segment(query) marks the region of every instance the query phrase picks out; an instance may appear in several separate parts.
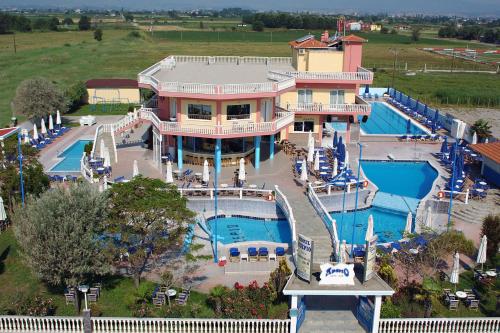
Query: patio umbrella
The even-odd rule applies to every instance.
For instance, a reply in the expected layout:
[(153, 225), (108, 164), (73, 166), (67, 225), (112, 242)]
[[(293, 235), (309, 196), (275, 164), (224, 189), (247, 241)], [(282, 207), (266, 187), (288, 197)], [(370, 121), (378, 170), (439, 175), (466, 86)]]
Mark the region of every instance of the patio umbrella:
[(38, 141), (39, 140), (38, 131), (35, 123), (33, 126), (33, 139)]
[(311, 145), (311, 141), (312, 141), (311, 139), (308, 143), (308, 149), (307, 162), (308, 162), (312, 163), (314, 160), (314, 145)]
[[(478, 254), (476, 260), (477, 264), (481, 264), (481, 270), (483, 270), (483, 265), (486, 261), (487, 247), (487, 236), (485, 235), (483, 235), (479, 248)], [(2, 206), (1, 208), (3, 208), (3, 204)], [(1, 221), (1, 217), (0, 219)]]
[(340, 246), (340, 255), (339, 262), (342, 263), (346, 263), (348, 259), (347, 246), (346, 242), (347, 241), (343, 240)]
[(173, 178), (172, 165), (171, 161), (167, 161), (166, 170), (166, 177), (165, 179), (166, 183), (173, 183)]
[(336, 177), (338, 172), (337, 169), (338, 171), (338, 161), (336, 157), (335, 156), (333, 163), (332, 178)]
[(103, 158), (104, 158), (104, 154), (106, 147), (103, 139), (101, 139), (100, 144), (100, 157)]
[(308, 177), (307, 170), (307, 165), (306, 160), (302, 160), (302, 164), (300, 178), (301, 181), (307, 181)]
[(364, 92), (365, 94), (369, 94), (369, 85), (365, 85), (365, 89)]
[(411, 98), (409, 94), (407, 97), (407, 103), (406, 103), (408, 107), (412, 108), (411, 107)]
[(315, 171), (319, 171), (320, 167), (320, 163), (319, 154), (318, 151), (315, 155), (314, 162), (314, 169)]
[(104, 155), (103, 167), (106, 168), (107, 168), (111, 167), (111, 162), (110, 153), (108, 148), (105, 148), (104, 152), (103, 156)]
[(431, 206), (428, 206), (427, 209), (427, 213), (425, 219), (425, 227), (431, 229), (432, 229), (432, 215)]
[(392, 97), (390, 87), (387, 87), (387, 89), (386, 94), (390, 96), (391, 97)]
[(57, 110), (56, 117), (56, 124), (59, 125), (60, 128), (61, 123), (61, 119), (60, 112), (61, 111)]
[(245, 181), (246, 177), (245, 166), (245, 161), (242, 157), (239, 162), (239, 167), (238, 180), (243, 181), (241, 182)]
[(343, 144), (343, 141), (342, 136), (339, 136), (338, 145), (339, 146)]
[(46, 128), (45, 121), (42, 117), (41, 122), (41, 134), (47, 134), (47, 130)]
[(475, 131), (472, 138), (472, 144), (477, 144), (477, 134)]
[(308, 140), (307, 142), (308, 146), (311, 145), (311, 140), (313, 140), (312, 136), (312, 132), (310, 130), (308, 133), (308, 137), (307, 141)]
[(443, 154), (445, 154), (449, 153), (449, 149), (448, 145), (447, 136), (445, 136), (441, 146), (441, 148), (440, 152)]
[(368, 222), (367, 229), (365, 237), (365, 241), (368, 241), (373, 237), (374, 221), (372, 214), (370, 214), (368, 218)]
[(349, 166), (349, 153), (347, 149), (343, 149), (345, 150), (344, 157), (344, 165), (347, 170)]
[[(343, 163), (344, 163), (345, 159), (345, 146), (346, 145), (342, 144), (340, 146), (339, 144), (338, 157), (340, 162)], [(345, 167), (345, 164), (342, 166)]]
[(487, 137), (484, 141), (484, 143), (489, 143), (489, 139)]
[(453, 264), (450, 277), (450, 283), (454, 284), (455, 286), (455, 292), (456, 290), (456, 286), (459, 282), (459, 254), (460, 253), (456, 252), (453, 257)]
[(406, 127), (406, 132), (407, 134), (411, 134), (411, 121), (408, 117)]
[(415, 110), (418, 114), (418, 110), (419, 104), (420, 103), (418, 99), (417, 98), (415, 106)]
[(53, 122), (53, 118), (51, 114), (49, 116), (48, 123), (48, 127), (51, 132), (54, 128)]
[(412, 232), (412, 215), (411, 211), (409, 212), (408, 213), (405, 228), (404, 233), (407, 234), (411, 234)]
[(138, 163), (137, 160), (134, 160), (133, 164), (133, 168), (132, 177), (135, 177), (139, 175)]
[(27, 132), (25, 136), (24, 134), (24, 142), (25, 144), (29, 144), (30, 142), (29, 134)]
[(338, 141), (338, 135), (337, 131), (334, 131), (333, 142), (333, 146), (336, 147), (337, 147)]
[(436, 109), (434, 115), (434, 121), (432, 121), (436, 124), (438, 123), (439, 117), (439, 111), (440, 110)]
[(205, 159), (203, 167), (202, 180), (204, 183), (208, 184), (209, 182), (210, 175), (209, 172), (209, 168), (208, 161)]
[(432, 123), (431, 126), (431, 133), (434, 134), (436, 133), (436, 123)]
[(104, 175), (103, 180), (103, 189), (106, 190), (108, 189), (108, 180), (106, 175)]
[(7, 217), (3, 201), (3, 200), (0, 196), (0, 221), (4, 221), (8, 218)]
[(428, 106), (426, 103), (423, 110), (423, 116), (426, 117), (427, 117), (428, 110)]

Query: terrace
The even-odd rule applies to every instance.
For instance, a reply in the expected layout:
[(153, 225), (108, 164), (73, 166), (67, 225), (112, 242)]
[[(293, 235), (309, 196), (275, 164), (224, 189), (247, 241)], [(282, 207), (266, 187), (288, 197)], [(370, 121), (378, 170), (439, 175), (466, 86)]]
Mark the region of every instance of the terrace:
[(333, 114), (358, 115), (369, 115), (371, 112), (371, 105), (359, 96), (356, 96), (356, 104), (319, 104), (315, 103), (303, 104), (291, 104), (287, 105), (287, 111), (293, 112), (297, 114)]

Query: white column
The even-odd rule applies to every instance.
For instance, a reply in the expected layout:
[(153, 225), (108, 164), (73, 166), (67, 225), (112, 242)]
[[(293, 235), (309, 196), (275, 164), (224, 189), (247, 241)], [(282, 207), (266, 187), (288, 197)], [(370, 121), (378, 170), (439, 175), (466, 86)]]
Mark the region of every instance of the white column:
[[(296, 295), (292, 295), (291, 302), (291, 310), (294, 310), (295, 313), (298, 313), (298, 298), (300, 298)], [(295, 315), (296, 316), (291, 316), (291, 322), (290, 333), (297, 333), (297, 316)]]
[(379, 325), (381, 309), (382, 301), (382, 296), (375, 296), (375, 301), (373, 319), (372, 332), (370, 333), (378, 333), (379, 329)]

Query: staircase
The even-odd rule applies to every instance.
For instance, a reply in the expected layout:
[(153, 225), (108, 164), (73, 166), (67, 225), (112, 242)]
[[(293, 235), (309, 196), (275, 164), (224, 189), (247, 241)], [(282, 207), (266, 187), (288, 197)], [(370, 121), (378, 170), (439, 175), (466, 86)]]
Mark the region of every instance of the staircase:
[(98, 128), (96, 135), (96, 139), (94, 143), (95, 148), (94, 151), (94, 156), (97, 156), (102, 157), (101, 150), (100, 152), (101, 145), (101, 141), (104, 141), (104, 144), (109, 150), (112, 164), (117, 162), (116, 145), (115, 146), (114, 134), (111, 132), (109, 132), (102, 130), (100, 132)]
[(488, 190), (487, 197), (481, 200), (471, 199), (468, 202), (468, 204), (456, 203), (454, 202), (452, 210), (452, 219), (456, 221), (461, 221), (467, 223), (476, 224), (481, 225), (485, 217), (490, 214), (500, 214), (500, 204), (498, 203), (498, 199), (500, 195), (500, 189), (493, 188)]

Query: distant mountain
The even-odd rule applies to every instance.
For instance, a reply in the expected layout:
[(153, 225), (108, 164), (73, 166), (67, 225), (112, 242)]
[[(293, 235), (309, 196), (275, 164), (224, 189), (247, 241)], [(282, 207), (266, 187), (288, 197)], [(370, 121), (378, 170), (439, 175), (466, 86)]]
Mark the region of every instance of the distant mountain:
[(376, 0), (352, 0), (344, 2), (332, 0), (277, 0), (273, 1), (263, 0), (252, 0), (248, 1), (236, 0), (145, 0), (139, 1), (131, 0), (9, 0), (1, 0), (0, 8), (65, 8), (118, 9), (123, 8), (131, 10), (180, 9), (220, 9), (230, 7), (239, 7), (258, 10), (308, 11), (332, 13), (378, 13), (401, 14), (457, 15), (466, 16), (495, 16), (500, 17), (500, 0)]

